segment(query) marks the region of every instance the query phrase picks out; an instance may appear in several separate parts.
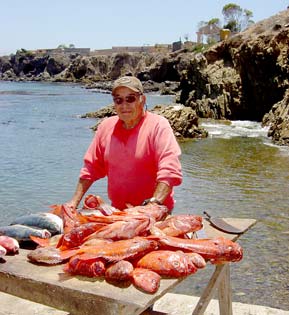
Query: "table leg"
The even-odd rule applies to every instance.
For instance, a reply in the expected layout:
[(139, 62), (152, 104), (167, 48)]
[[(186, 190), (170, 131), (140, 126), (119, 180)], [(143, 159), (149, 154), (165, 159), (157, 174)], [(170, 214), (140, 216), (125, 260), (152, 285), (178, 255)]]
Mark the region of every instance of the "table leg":
[[(216, 265), (215, 270), (208, 284), (200, 298), (192, 314), (193, 315), (202, 315), (205, 311), (208, 305), (211, 300), (216, 289), (219, 288), (222, 282), (222, 288), (221, 301), (219, 294), (220, 315), (232, 315), (232, 310), (230, 314), (225, 311), (232, 309), (231, 299), (227, 297), (228, 291), (231, 297), (230, 287), (231, 289), (230, 282), (230, 277), (229, 268), (230, 268), (229, 264), (223, 264), (221, 265)], [(228, 303), (231, 305), (223, 305), (223, 304)], [(221, 308), (222, 303), (223, 306)]]
[(219, 305), (220, 315), (232, 315), (232, 295), (231, 291), (230, 270), (230, 266), (229, 264), (225, 264), (223, 269), (224, 269), (223, 275), (220, 282), (218, 289), (218, 293)]

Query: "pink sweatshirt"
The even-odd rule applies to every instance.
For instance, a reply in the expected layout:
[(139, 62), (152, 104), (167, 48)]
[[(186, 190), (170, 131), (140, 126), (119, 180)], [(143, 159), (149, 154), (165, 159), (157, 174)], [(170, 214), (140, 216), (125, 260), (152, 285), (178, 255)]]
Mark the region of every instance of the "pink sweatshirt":
[[(87, 179), (95, 181), (106, 176), (108, 177), (108, 194), (113, 206), (119, 209), (123, 209), (127, 208), (126, 204), (139, 205), (146, 199), (152, 197), (156, 186), (156, 182), (163, 182), (173, 187), (181, 184), (182, 180), (181, 166), (179, 159), (181, 151), (168, 121), (163, 117), (147, 111), (144, 116), (137, 126), (128, 130), (123, 128), (122, 124), (117, 115), (106, 119), (98, 126), (98, 128), (93, 140), (88, 149), (84, 157), (84, 165), (80, 172), (80, 178)], [(174, 207), (173, 192), (165, 199), (164, 203), (170, 210)]]

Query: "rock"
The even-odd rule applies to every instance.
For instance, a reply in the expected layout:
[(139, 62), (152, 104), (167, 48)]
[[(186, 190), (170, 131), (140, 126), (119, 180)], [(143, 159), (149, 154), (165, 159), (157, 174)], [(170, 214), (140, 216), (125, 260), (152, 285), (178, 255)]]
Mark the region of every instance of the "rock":
[(264, 116), (262, 122), (263, 126), (269, 126), (268, 136), (271, 137), (274, 143), (280, 145), (284, 145), (289, 146), (289, 90), (288, 88), (283, 99), (283, 100), (275, 104), (272, 108), (269, 113)]
[[(204, 138), (208, 136), (208, 132), (198, 125), (198, 118), (195, 112), (190, 107), (186, 107), (180, 104), (172, 104), (170, 105), (158, 105), (154, 107), (151, 111), (155, 113), (163, 116), (168, 119), (177, 138)], [(95, 131), (100, 122), (105, 118), (116, 114), (113, 105), (109, 105), (95, 112), (87, 113), (81, 116), (81, 118), (94, 118), (98, 119), (97, 124), (91, 128)]]
[(208, 136), (208, 132), (204, 129), (198, 125), (198, 117), (193, 109), (180, 104), (172, 104), (170, 105), (156, 105), (152, 110), (152, 112), (156, 113), (163, 116), (168, 119), (176, 137), (179, 138), (204, 138)]
[[(71, 82), (78, 82), (86, 85), (86, 87), (107, 92), (111, 91), (111, 82), (119, 76), (129, 74), (135, 75), (142, 81), (146, 92), (158, 92), (162, 94), (175, 94), (177, 103), (184, 104), (186, 108), (191, 108), (199, 118), (203, 118), (262, 121), (274, 117), (270, 122), (269, 136), (273, 137), (274, 142), (288, 145), (286, 116), (282, 118), (282, 123), (277, 123), (277, 118), (269, 111), (281, 112), (287, 99), (285, 93), (289, 86), (289, 25), (289, 9), (253, 25), (242, 32), (214, 45), (199, 53), (182, 50), (171, 53), (120, 53), (109, 55), (95, 55), (85, 56), (60, 54), (53, 57), (23, 50), (18, 51), (15, 55), (0, 57), (0, 80), (37, 80)], [(182, 134), (190, 134), (187, 128)]]

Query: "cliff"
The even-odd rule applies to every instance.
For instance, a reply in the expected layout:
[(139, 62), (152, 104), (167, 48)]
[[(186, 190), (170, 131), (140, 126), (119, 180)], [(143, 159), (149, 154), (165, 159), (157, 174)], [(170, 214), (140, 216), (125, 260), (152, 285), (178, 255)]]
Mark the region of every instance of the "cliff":
[(14, 55), (0, 58), (0, 80), (38, 80), (72, 82), (79, 82), (85, 84), (89, 87), (109, 90), (111, 86), (111, 81), (124, 74), (134, 74), (144, 82), (146, 92), (158, 90), (163, 94), (167, 93), (176, 94), (177, 102), (191, 108), (198, 117), (219, 119), (264, 121), (262, 123), (270, 126), (269, 134), (275, 143), (282, 145), (289, 145), (288, 98), (289, 80), (289, 62), (288, 58), (289, 38), (289, 9), (254, 25), (242, 32), (199, 53), (182, 51), (168, 54), (154, 53), (122, 53), (104, 56), (59, 55), (55, 56), (41, 55), (36, 56), (32, 53), (21, 51)]

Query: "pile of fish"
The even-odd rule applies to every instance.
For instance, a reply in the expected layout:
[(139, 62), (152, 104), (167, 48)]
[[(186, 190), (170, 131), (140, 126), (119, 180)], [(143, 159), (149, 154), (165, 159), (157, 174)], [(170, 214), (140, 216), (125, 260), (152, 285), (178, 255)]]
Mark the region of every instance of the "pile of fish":
[[(216, 264), (238, 261), (242, 259), (243, 251), (239, 244), (225, 238), (205, 239), (195, 239), (187, 236), (203, 228), (201, 216), (189, 214), (171, 215), (166, 207), (162, 205), (152, 204), (128, 208), (122, 211), (114, 208), (107, 204), (98, 196), (89, 195), (85, 198), (83, 209), (74, 209), (65, 204), (52, 206), (52, 210), (47, 217), (45, 213), (46, 222), (52, 215), (57, 217), (54, 232), (51, 226), (41, 224), (42, 228), (46, 229), (51, 234), (30, 234), (28, 238), (37, 244), (37, 248), (29, 252), (28, 257), (29, 261), (33, 263), (50, 265), (57, 264), (64, 264), (63, 269), (67, 274), (91, 277), (101, 277), (110, 283), (121, 282), (130, 282), (137, 288), (149, 293), (155, 293), (159, 288), (161, 277), (182, 277), (195, 273), (199, 269), (205, 267), (208, 262)], [(17, 225), (28, 226), (27, 221), (32, 220), (31, 216), (14, 221), (12, 227)], [(34, 221), (31, 226), (41, 227)], [(0, 226), (0, 234), (4, 234), (2, 229)]]
[(63, 233), (63, 220), (58, 216), (52, 213), (37, 213), (24, 215), (17, 218), (10, 223), (10, 225), (4, 226), (0, 226), (0, 235), (6, 235), (11, 237), (19, 241), (30, 241), (30, 235), (35, 236), (41, 238), (49, 238), (54, 235)]
[(20, 246), (22, 242), (31, 241), (31, 237), (35, 237), (43, 239), (47, 239), (52, 237), (54, 235), (63, 233), (63, 220), (58, 216), (52, 213), (48, 212), (49, 213), (41, 213), (29, 214), (21, 216), (15, 219), (10, 225), (4, 226), (0, 226), (0, 257), (2, 260), (5, 255), (13, 255), (18, 253)]

